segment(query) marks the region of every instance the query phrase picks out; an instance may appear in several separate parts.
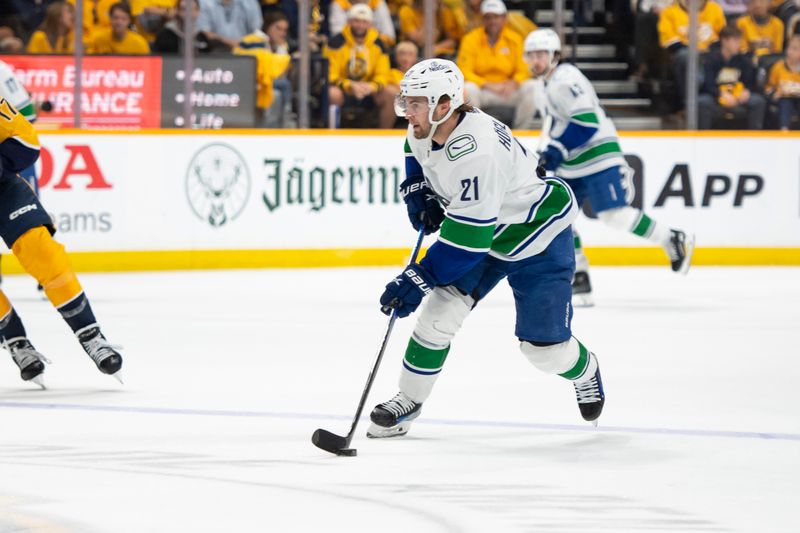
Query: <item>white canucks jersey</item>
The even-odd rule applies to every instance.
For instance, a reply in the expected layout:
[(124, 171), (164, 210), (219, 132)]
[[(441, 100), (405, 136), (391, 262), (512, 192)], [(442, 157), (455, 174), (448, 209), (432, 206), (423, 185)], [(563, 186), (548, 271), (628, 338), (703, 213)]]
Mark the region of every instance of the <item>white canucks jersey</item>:
[[(599, 100), (591, 83), (576, 67), (570, 64), (558, 64), (549, 80), (545, 80), (546, 112), (553, 120), (550, 132), (550, 138), (559, 141), (567, 150), (568, 154), (555, 173), (564, 178), (581, 178), (612, 167), (626, 164), (622, 153), (616, 128), (600, 106)], [(567, 129), (570, 124), (597, 129), (587, 141), (575, 146), (571, 145)]]
[(15, 108), (30, 122), (36, 121), (36, 116), (35, 107), (26, 89), (18, 80), (15, 76), (12, 69), (7, 63), (0, 61), (0, 97), (6, 100)]
[(531, 257), (543, 251), (558, 234), (568, 227), (577, 215), (578, 210), (571, 191), (565, 183), (557, 179), (543, 180), (536, 176), (537, 157), (533, 151), (522, 146), (506, 126), (479, 110), (464, 114), (444, 145), (430, 148), (430, 141), (414, 139), (412, 127), (407, 133), (406, 158), (416, 158), (429, 185), (446, 207), (446, 215), (438, 238), (441, 243), (468, 252), (487, 253), (502, 260), (515, 261)]

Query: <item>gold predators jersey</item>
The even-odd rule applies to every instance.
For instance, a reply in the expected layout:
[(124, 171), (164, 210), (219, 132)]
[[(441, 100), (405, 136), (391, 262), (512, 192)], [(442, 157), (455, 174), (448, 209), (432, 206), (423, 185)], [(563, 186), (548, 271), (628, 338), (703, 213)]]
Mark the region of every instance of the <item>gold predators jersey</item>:
[[(688, 45), (688, 36), (689, 18), (687, 12), (677, 1), (662, 11), (659, 17), (658, 28), (660, 43), (662, 47), (667, 48), (678, 43)], [(699, 35), (698, 48), (702, 51), (707, 50), (710, 44), (718, 40), (719, 31), (726, 25), (725, 15), (719, 4), (709, 0), (698, 13)]]
[(5, 99), (0, 98), (0, 156), (2, 156), (7, 170), (18, 171), (31, 165), (38, 158), (39, 150), (39, 143), (37, 134), (31, 123)]

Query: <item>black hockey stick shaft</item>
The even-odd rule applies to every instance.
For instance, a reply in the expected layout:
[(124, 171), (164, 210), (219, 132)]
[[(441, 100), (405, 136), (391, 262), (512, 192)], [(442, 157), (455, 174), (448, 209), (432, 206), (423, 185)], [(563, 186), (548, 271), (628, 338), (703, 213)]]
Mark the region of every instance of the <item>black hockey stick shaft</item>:
[[(356, 431), (359, 420), (381, 362), (397, 317), (396, 310), (392, 310), (382, 341), (372, 368), (368, 376), (365, 387), (363, 391), (349, 432), (346, 437), (346, 447), (349, 447)], [(425, 233), (423, 228), (419, 230), (416, 242), (411, 255), (410, 263), (415, 263), (419, 254)]]

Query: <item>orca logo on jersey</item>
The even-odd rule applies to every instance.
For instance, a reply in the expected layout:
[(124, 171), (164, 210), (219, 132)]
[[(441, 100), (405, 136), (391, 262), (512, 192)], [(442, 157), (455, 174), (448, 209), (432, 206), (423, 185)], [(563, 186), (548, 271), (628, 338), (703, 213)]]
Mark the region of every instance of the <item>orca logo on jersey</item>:
[(445, 152), (449, 161), (454, 161), (464, 156), (477, 150), (477, 143), (474, 137), (468, 133), (457, 137), (452, 140), (446, 145)]
[(186, 192), (188, 201), (194, 214), (212, 227), (221, 227), (235, 219), (241, 214), (250, 196), (251, 181), (250, 172), (241, 154), (229, 145), (221, 143), (212, 143), (202, 148), (193, 156), (186, 173)]

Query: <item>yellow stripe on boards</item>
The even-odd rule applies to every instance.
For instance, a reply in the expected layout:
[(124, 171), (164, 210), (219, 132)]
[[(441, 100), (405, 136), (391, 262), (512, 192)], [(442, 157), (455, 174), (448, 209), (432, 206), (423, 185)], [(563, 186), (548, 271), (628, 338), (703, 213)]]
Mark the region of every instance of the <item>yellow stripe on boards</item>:
[[(76, 272), (114, 272), (137, 271), (271, 268), (365, 267), (370, 266), (403, 266), (409, 259), (409, 249), (317, 249), (295, 250), (229, 250), (75, 252), (68, 254)], [(695, 250), (692, 263), (697, 266), (800, 266), (800, 248), (700, 248)], [(658, 248), (627, 247), (585, 248), (587, 255), (592, 266), (665, 266), (669, 263), (662, 249)], [(14, 256), (5, 253), (2, 263), (3, 274), (20, 274), (24, 272)]]

